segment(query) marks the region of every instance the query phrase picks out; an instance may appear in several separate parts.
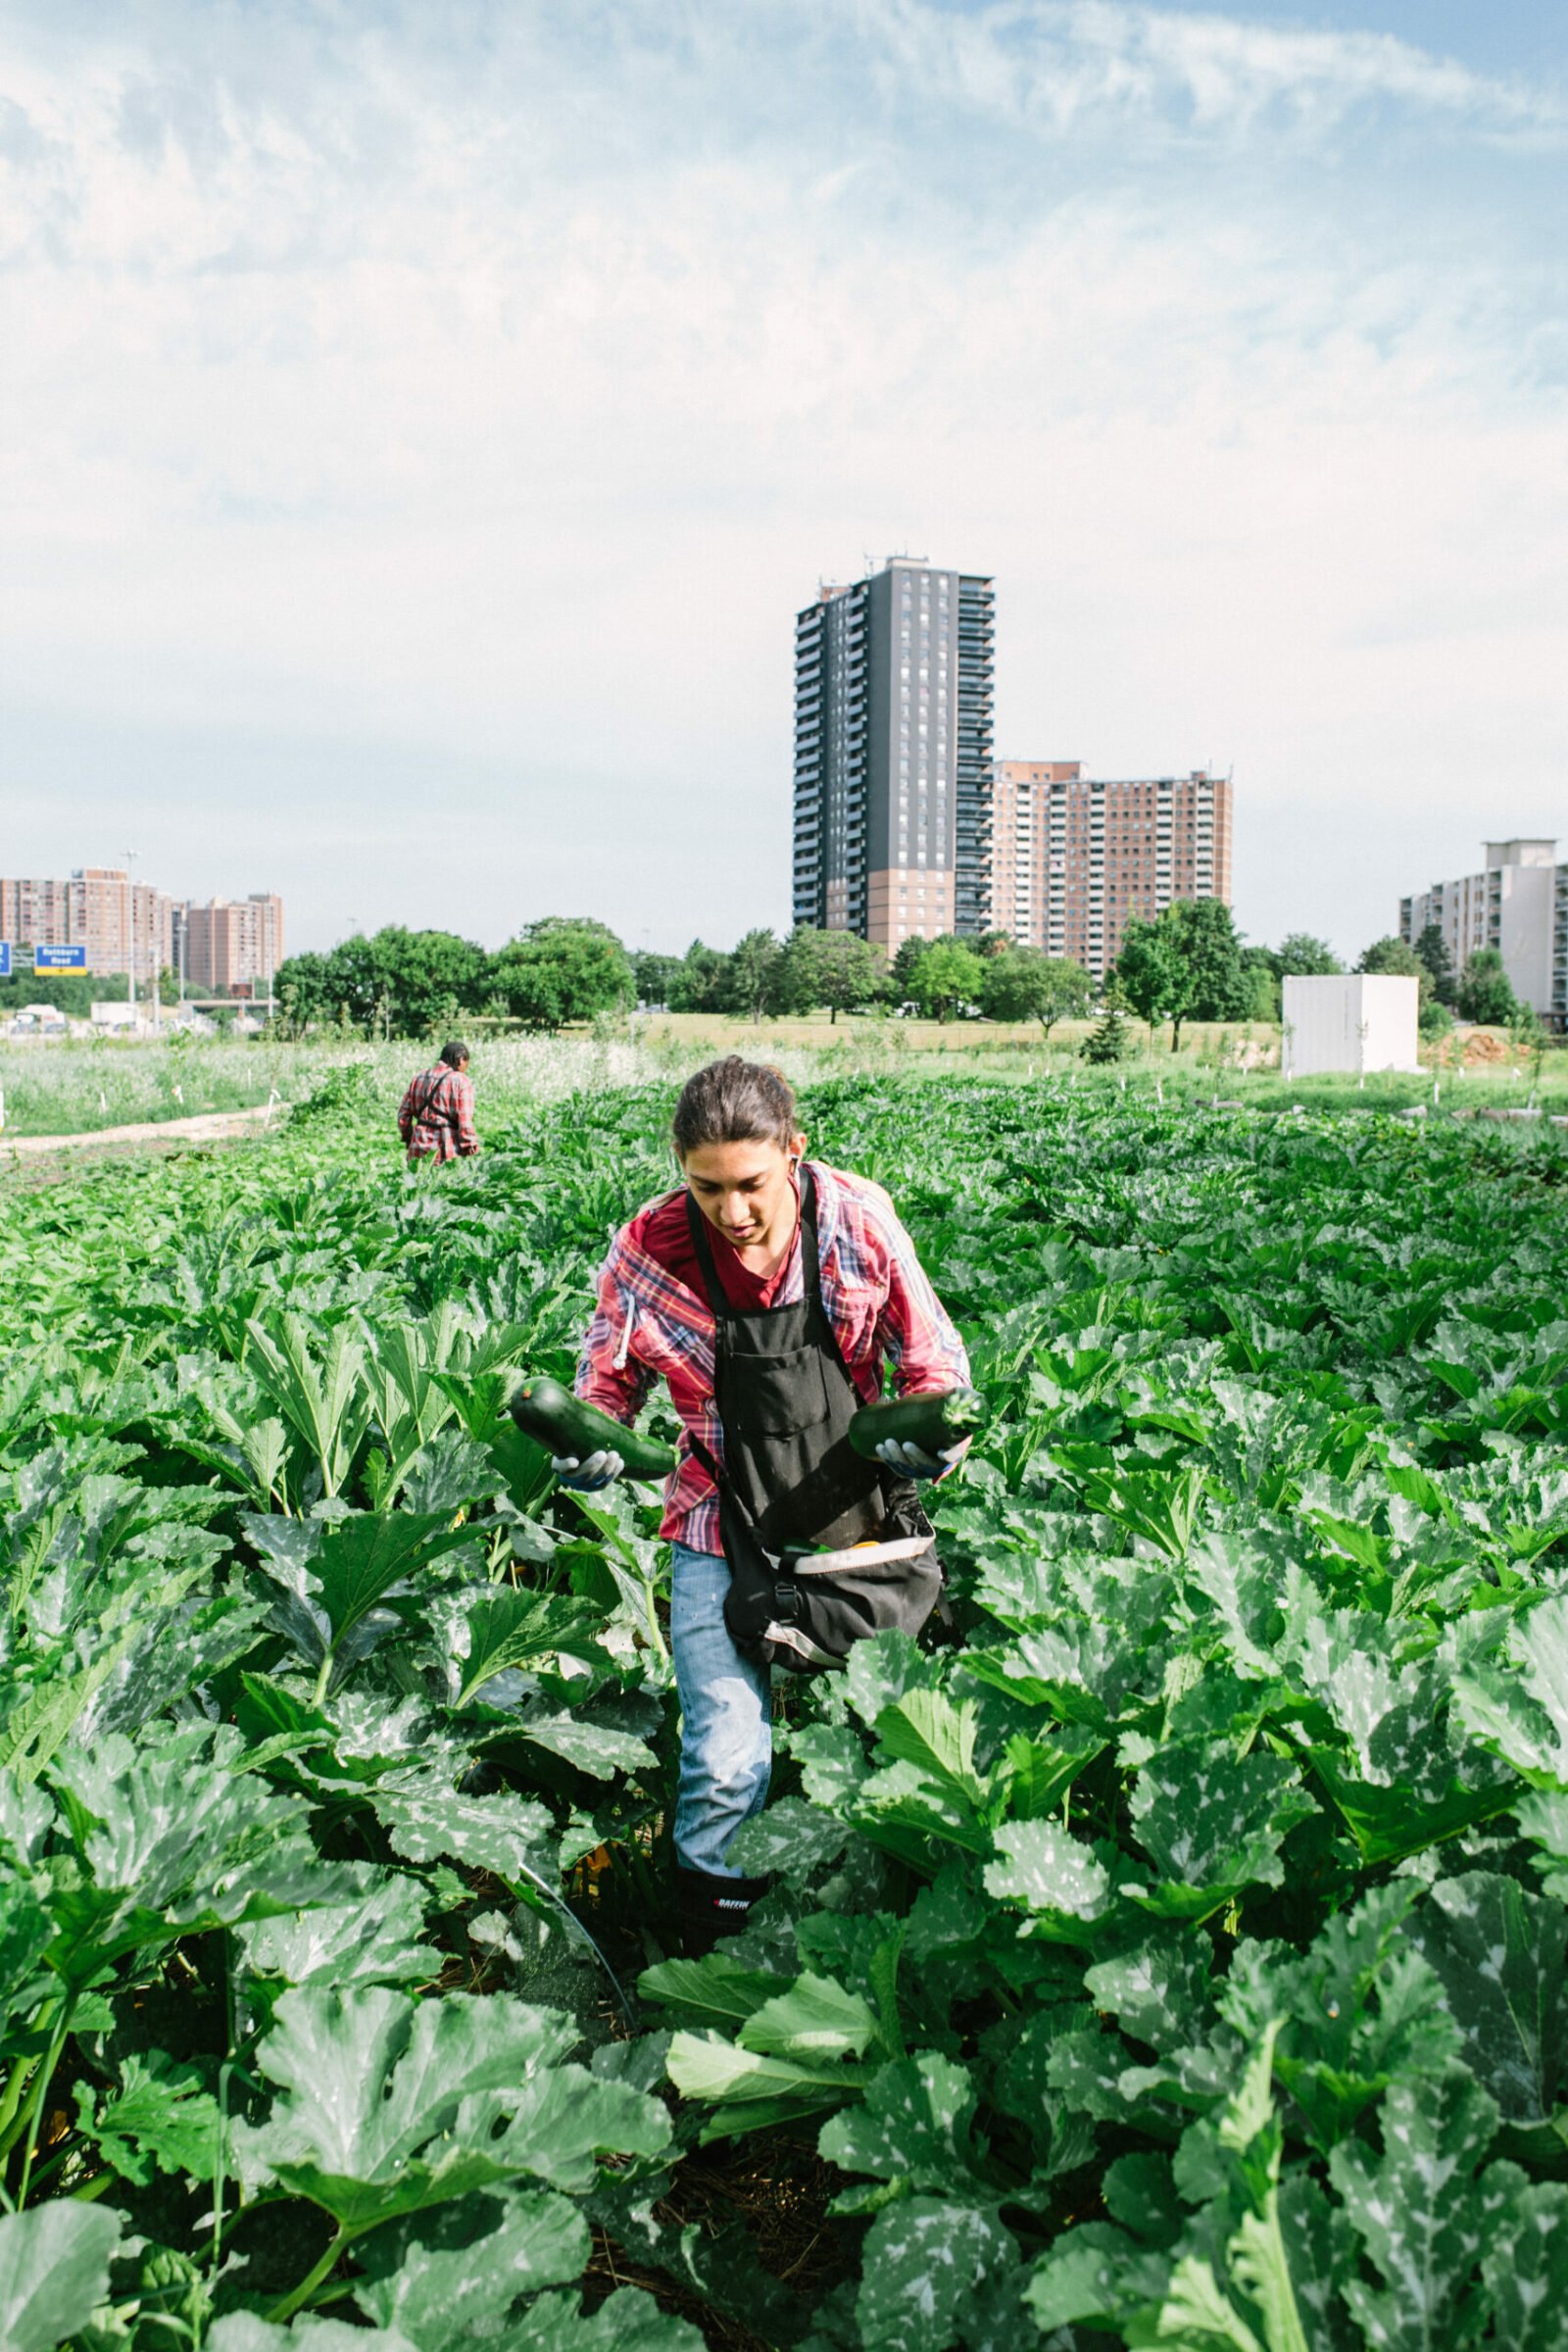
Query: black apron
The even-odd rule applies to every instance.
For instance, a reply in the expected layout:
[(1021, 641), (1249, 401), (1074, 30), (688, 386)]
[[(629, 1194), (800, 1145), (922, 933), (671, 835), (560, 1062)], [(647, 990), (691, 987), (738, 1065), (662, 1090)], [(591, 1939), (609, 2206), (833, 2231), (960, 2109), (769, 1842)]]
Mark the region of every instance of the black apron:
[(722, 1469), (699, 1439), (690, 1445), (719, 1490), (721, 1542), (732, 1577), (724, 1617), (736, 1644), (763, 1660), (805, 1668), (841, 1664), (853, 1641), (893, 1626), (915, 1633), (938, 1598), (942, 1582), (931, 1531), (911, 1481), (897, 1479), (850, 1446), (848, 1426), (862, 1401), (848, 1373), (820, 1294), (814, 1179), (808, 1166), (801, 1172), (800, 1210), (803, 1296), (799, 1302), (737, 1310), (719, 1281), (706, 1221), (688, 1193), (688, 1222), (714, 1323), (714, 1398), (726, 1445)]

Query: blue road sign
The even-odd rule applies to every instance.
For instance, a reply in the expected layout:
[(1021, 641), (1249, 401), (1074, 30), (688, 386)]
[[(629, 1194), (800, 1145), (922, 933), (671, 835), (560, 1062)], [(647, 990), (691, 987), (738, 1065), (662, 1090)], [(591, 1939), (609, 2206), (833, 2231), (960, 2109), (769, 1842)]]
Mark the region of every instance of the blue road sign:
[(86, 943), (60, 944), (38, 943), (33, 948), (33, 967), (35, 971), (81, 970), (86, 968)]
[(7, 941), (0, 941), (0, 978), (12, 976), (12, 956), (11, 943)]

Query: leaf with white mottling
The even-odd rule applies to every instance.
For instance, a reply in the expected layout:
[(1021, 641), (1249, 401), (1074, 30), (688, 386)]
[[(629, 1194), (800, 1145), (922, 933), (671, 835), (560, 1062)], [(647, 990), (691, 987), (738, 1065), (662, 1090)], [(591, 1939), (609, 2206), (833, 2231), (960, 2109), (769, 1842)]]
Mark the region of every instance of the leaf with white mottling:
[(1530, 2125), (1545, 2121), (1552, 2113), (1561, 2070), (1565, 1945), (1568, 1941), (1568, 1914), (1551, 1898), (1532, 1895), (1510, 1878), (1482, 1871), (1437, 1882), (1406, 1925), (1410, 1940), (1443, 1982), (1452, 2017), (1464, 2039), (1464, 2058), (1507, 2123)]
[(1004, 1823), (994, 1838), (1002, 1858), (986, 1867), (983, 1878), (988, 1891), (1001, 1899), (1022, 1902), (1032, 1915), (1024, 1930), (1068, 1942), (1087, 1942), (1115, 1906), (1116, 1880), (1113, 1875), (1114, 1849), (1090, 1847), (1051, 1821)]
[(1099, 2009), (1113, 2014), (1126, 2034), (1163, 2053), (1199, 2038), (1212, 2027), (1212, 1957), (1205, 1940), (1166, 1929), (1094, 1965), (1086, 1972), (1084, 1983)]
[(818, 2138), (818, 2154), (844, 2171), (950, 2194), (975, 2189), (970, 2127), (976, 2106), (976, 2093), (967, 2070), (931, 2051), (915, 2059), (899, 2061), (882, 2068), (868, 2082), (863, 2102), (825, 2123)]
[(1514, 1810), (1520, 1831), (1543, 1849), (1536, 1862), (1544, 1892), (1560, 1902), (1568, 1902), (1568, 1792), (1551, 1789), (1533, 1789), (1521, 1797)]
[(1455, 1706), (1473, 1736), (1494, 1747), (1523, 1775), (1568, 1788), (1568, 1594), (1556, 1594), (1536, 1604), (1509, 1628), (1508, 1652), (1514, 1674), (1483, 1667), (1455, 1681)]
[(379, 2328), (400, 2329), (423, 2352), (497, 2332), (517, 2297), (575, 2280), (587, 2262), (591, 2241), (587, 2224), (569, 2199), (551, 2191), (508, 2188), (472, 2196), (439, 2211), (392, 2224), (367, 2240), (361, 2258), (365, 2275), (355, 2285), (355, 2302)]
[[(619, 2287), (591, 2313), (582, 2310), (574, 2297), (563, 2294), (543, 2294), (509, 2326), (499, 2352), (705, 2352), (703, 2335), (689, 2322), (662, 2313), (652, 2295), (633, 2287)], [(450, 2339), (441, 2352), (459, 2352), (459, 2346)]]
[(347, 1865), (362, 1880), (363, 1890), (353, 1902), (268, 1920), (242, 1930), (239, 1941), (243, 1965), (257, 1976), (281, 1978), (291, 1984), (322, 1984), (341, 1988), (352, 1984), (419, 1982), (438, 1974), (442, 1955), (419, 1938), (431, 1894), (416, 1876), (371, 1865)]
[(232, 2127), (244, 2163), (318, 2204), (353, 2231), (453, 2200), (514, 2173), (529, 2173), (557, 2186), (586, 2185), (607, 2126), (624, 2134), (609, 2143), (628, 2153), (658, 2152), (667, 2138), (667, 2119), (658, 2101), (555, 2063), (576, 2038), (570, 2020), (501, 1995), (445, 1994), (439, 2001), (419, 2001), (385, 1987), (368, 1986), (337, 1994), (314, 1987), (289, 1991), (277, 2003), (272, 2030), (258, 2047), (258, 2066), (284, 2093), (262, 2125)]
[(1136, 1835), (1161, 1874), (1151, 1887), (1137, 1895), (1155, 1915), (1196, 1922), (1250, 1886), (1279, 1886), (1285, 1874), (1279, 1847), (1292, 1827), (1316, 1809), (1290, 1766), (1272, 1755), (1254, 1752), (1237, 1758), (1226, 1740), (1163, 1749), (1142, 1769), (1130, 1805)]
[(1475, 2326), (1473, 2276), (1482, 2256), (1491, 2246), (1523, 2180), (1513, 2166), (1495, 2164), (1478, 2178), (1477, 2169), (1494, 2135), (1497, 2108), (1465, 2069), (1455, 2068), (1435, 2081), (1395, 2083), (1384, 2098), (1379, 2117), (1384, 2151), (1380, 2158), (1362, 2141), (1342, 2142), (1330, 2156), (1330, 2173), (1369, 2260), (1385, 2284), (1377, 2289), (1354, 2278), (1345, 2284), (1346, 2298), (1373, 2352), (1427, 2352), (1469, 2340)]
[(554, 1886), (558, 1877), (550, 1842), (554, 1826), (546, 1808), (508, 1789), (488, 1795), (466, 1795), (454, 1789), (438, 1775), (422, 1774), (395, 1782), (384, 1781), (369, 1793), (372, 1806), (387, 1829), (395, 1851), (419, 1864), (449, 1858), (490, 1871), (512, 1883), (537, 1875)]
[(865, 2240), (855, 2311), (862, 2352), (943, 2352), (956, 2340), (958, 2328), (970, 2301), (991, 2279), (1017, 2264), (1017, 2246), (992, 2207), (919, 2195), (891, 2205), (877, 2217)]
[(791, 1886), (804, 1886), (819, 1868), (838, 1859), (850, 1838), (849, 1825), (826, 1810), (796, 1797), (785, 1797), (741, 1827), (728, 1850), (728, 1860), (754, 1876), (775, 1874)]
[(340, 2320), (317, 2314), (303, 2314), (288, 2326), (271, 2324), (252, 2313), (231, 2313), (216, 2321), (206, 2338), (207, 2352), (425, 2352), (398, 2330), (365, 2329)]
[(1533, 2184), (1520, 2192), (1483, 2262), (1484, 2275), (1494, 2300), (1495, 2342), (1510, 2352), (1568, 2352), (1568, 2187), (1556, 2181)]

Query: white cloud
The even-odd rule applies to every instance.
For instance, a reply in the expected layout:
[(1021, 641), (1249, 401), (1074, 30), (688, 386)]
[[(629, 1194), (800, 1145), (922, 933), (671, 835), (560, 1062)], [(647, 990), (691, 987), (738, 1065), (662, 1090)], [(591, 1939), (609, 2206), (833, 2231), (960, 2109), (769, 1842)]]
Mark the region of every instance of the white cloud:
[[(787, 901), (789, 617), (816, 580), (903, 544), (999, 575), (1002, 748), (1127, 769), (1236, 760), (1243, 914), (1257, 930), (1385, 928), (1391, 900), (1495, 825), (1552, 830), (1564, 692), (1546, 647), (1563, 606), (1551, 560), (1568, 509), (1530, 222), (1465, 221), (1429, 172), (1424, 212), (1380, 176), (1378, 131), (1355, 145), (1357, 109), (1398, 111), (1401, 172), (1420, 173), (1421, 138), (1549, 139), (1554, 101), (1374, 34), (1285, 33), (1215, 16), (1096, 5), (951, 11), (896, 0), (802, 19), (780, 8), (607, 6), (413, 16), (393, 30), (333, 15), (166, 10), (166, 37), (21, 38), (0, 70), (0, 322), (7, 429), (0, 443), (0, 642), (19, 680), (9, 765), (67, 722), (144, 768), (148, 742), (171, 747), (144, 863), (216, 859), (225, 845), (192, 823), (218, 761), (253, 777), (273, 744), (275, 861), (328, 931), (342, 839), (363, 839), (355, 912), (460, 920), (492, 936), (556, 904), (583, 906), (676, 938), (781, 917)], [(61, 865), (102, 853), (33, 802), (12, 819), (30, 856)], [(1385, 858), (1331, 857), (1325, 808), (1364, 825)], [(54, 806), (101, 827), (105, 797), (74, 783)], [(433, 797), (454, 821), (416, 856)]]

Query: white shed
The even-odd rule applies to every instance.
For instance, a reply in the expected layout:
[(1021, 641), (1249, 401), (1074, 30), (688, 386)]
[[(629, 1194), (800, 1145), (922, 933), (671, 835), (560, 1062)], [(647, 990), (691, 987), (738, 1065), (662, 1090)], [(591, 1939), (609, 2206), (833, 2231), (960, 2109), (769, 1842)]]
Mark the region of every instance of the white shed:
[(1419, 980), (1410, 975), (1353, 974), (1330, 976), (1287, 976), (1283, 982), (1283, 1074), (1296, 1077), (1331, 1072), (1417, 1071), (1420, 1067), (1418, 1055)]

